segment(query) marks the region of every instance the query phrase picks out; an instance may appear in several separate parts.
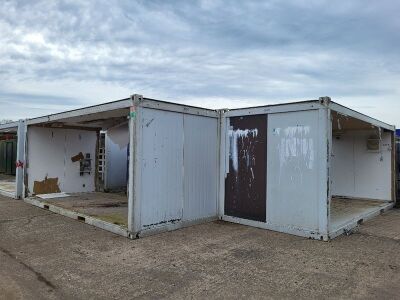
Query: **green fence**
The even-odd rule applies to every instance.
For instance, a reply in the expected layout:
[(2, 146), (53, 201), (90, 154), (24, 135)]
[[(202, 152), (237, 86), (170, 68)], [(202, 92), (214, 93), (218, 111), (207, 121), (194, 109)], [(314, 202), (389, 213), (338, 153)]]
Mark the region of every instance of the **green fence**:
[(15, 175), (16, 173), (16, 165), (15, 165), (17, 153), (17, 144), (16, 140), (7, 140), (3, 141), (0, 141), (0, 173), (2, 173), (8, 175)]

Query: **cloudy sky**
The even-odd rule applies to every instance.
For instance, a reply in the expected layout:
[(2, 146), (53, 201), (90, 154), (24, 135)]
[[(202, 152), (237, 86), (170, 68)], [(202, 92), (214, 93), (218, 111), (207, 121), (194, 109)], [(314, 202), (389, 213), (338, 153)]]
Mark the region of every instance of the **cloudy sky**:
[(400, 1), (351, 1), (296, 0), (280, 1), (181, 0), (173, 1), (87, 1), (36, 1), (0, 0), (0, 119), (14, 119), (37, 116), (124, 98), (136, 92), (148, 97), (214, 108), (249, 106), (312, 99), (327, 95), (345, 105), (400, 127)]

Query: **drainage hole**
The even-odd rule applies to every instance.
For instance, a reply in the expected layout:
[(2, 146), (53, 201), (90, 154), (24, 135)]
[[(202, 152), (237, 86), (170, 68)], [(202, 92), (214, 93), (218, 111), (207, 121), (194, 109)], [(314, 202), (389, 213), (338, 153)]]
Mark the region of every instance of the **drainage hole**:
[(43, 208), (49, 210), (49, 205), (44, 205)]
[(360, 225), (363, 223), (363, 219), (361, 219), (357, 221), (357, 224)]
[(85, 217), (79, 216), (77, 216), (77, 220), (84, 222), (85, 222)]

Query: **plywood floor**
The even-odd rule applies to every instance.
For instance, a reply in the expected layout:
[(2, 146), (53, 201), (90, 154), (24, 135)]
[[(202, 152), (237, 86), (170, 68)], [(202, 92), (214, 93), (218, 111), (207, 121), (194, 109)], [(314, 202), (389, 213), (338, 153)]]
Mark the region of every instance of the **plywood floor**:
[(337, 198), (333, 198), (331, 204), (331, 230), (337, 229), (350, 222), (355, 220), (358, 221), (361, 215), (363, 215), (377, 211), (387, 206), (388, 202), (384, 201), (360, 200), (349, 199)]
[(63, 198), (47, 199), (46, 200), (37, 198), (37, 200), (80, 213), (114, 224), (124, 227), (127, 227), (128, 213), (128, 204), (127, 195), (124, 193), (109, 193), (96, 192), (92, 193), (84, 193), (68, 194), (71, 196)]
[(14, 193), (16, 189), (15, 186), (15, 176), (0, 174), (0, 190), (11, 193)]

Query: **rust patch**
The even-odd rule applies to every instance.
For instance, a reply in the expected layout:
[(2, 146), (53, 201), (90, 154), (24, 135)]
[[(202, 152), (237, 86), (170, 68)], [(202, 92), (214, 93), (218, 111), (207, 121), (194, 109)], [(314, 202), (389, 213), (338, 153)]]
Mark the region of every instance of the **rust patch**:
[(46, 178), (42, 181), (34, 181), (34, 185), (33, 190), (34, 194), (42, 194), (57, 193), (61, 192), (58, 185), (58, 178), (47, 178), (47, 175)]
[(82, 152), (78, 152), (80, 153), (76, 155), (71, 157), (71, 161), (73, 162), (77, 162), (84, 159), (84, 156)]

